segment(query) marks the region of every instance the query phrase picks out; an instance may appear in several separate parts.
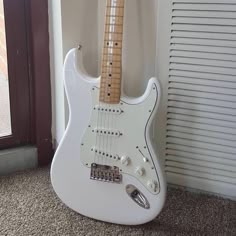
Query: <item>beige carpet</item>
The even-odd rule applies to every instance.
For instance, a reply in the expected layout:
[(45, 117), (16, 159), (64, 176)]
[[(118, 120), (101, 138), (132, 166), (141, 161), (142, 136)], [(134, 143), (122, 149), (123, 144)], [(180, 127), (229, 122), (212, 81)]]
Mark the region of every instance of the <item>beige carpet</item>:
[(66, 236), (81, 235), (95, 236), (100, 235), (140, 236), (143, 235), (147, 236), (162, 235), (209, 235), (213, 236), (218, 235), (226, 236), (231, 235), (236, 235), (236, 202), (231, 201), (205, 195), (195, 194), (179, 190), (169, 190), (166, 205), (159, 217), (152, 222), (145, 225), (132, 227), (115, 225), (96, 221), (82, 216), (65, 207), (55, 195), (50, 184), (49, 173), (49, 168), (44, 168), (5, 177), (0, 177), (0, 236), (6, 236), (51, 235), (49, 236), (60, 235)]

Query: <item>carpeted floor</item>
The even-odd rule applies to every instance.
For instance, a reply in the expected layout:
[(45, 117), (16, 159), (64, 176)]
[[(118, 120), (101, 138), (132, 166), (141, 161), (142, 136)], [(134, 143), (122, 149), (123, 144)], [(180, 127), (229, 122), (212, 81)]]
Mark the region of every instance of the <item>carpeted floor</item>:
[(209, 235), (213, 236), (218, 235), (236, 235), (236, 202), (231, 201), (205, 195), (196, 194), (178, 190), (169, 190), (166, 204), (164, 209), (160, 215), (153, 222), (140, 226), (120, 226), (96, 221), (82, 216), (68, 209), (55, 195), (51, 186), (49, 176), (49, 168), (43, 168), (0, 178), (0, 236), (26, 236), (30, 235), (45, 236), (49, 235), (52, 236), (56, 235), (69, 236), (79, 235), (96, 236), (110, 235), (119, 236), (139, 236), (144, 235), (148, 236), (161, 235)]

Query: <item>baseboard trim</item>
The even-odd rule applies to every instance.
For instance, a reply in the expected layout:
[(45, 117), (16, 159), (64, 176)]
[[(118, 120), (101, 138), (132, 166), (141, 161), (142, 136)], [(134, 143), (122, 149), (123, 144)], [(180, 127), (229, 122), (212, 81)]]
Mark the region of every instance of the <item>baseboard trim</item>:
[(171, 189), (179, 189), (183, 191), (186, 191), (198, 194), (202, 194), (218, 197), (231, 200), (236, 201), (236, 197), (232, 196), (225, 195), (223, 194), (211, 192), (198, 189), (184, 186), (179, 185), (175, 184), (168, 183), (168, 188)]
[(22, 171), (27, 169), (36, 168), (38, 165), (38, 163), (37, 148), (33, 146), (23, 146), (25, 147), (21, 147), (10, 149), (1, 150), (0, 153), (0, 175), (7, 175), (18, 171)]

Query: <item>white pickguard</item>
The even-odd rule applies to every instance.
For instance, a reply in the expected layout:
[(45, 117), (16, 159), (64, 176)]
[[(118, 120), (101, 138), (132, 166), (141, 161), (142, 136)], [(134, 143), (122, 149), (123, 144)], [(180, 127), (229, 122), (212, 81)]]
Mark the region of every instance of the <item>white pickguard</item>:
[[(70, 111), (70, 119), (64, 137), (57, 150), (52, 164), (51, 173), (52, 184), (56, 192), (62, 201), (74, 210), (86, 216), (100, 220), (114, 223), (131, 225), (144, 223), (150, 221), (158, 215), (164, 204), (166, 192), (166, 184), (162, 168), (152, 145), (150, 134), (151, 125), (159, 104), (160, 88), (158, 81), (154, 78), (150, 79), (145, 94), (139, 98), (133, 99), (123, 96), (120, 104), (114, 105), (110, 105), (99, 103), (99, 84), (100, 78), (96, 79), (90, 78), (85, 72), (83, 68), (81, 51), (77, 54), (77, 49), (73, 49), (68, 53), (65, 64), (65, 85)], [(121, 183), (109, 183), (90, 179), (90, 169), (91, 163), (113, 166), (117, 166), (120, 170), (122, 175), (122, 179)], [(150, 206), (150, 209), (145, 209), (139, 205), (127, 194), (126, 189), (127, 185), (133, 185), (144, 195)], [(122, 163), (122, 157), (129, 157), (128, 163)], [(156, 187), (150, 186), (150, 181), (156, 182)], [(103, 135), (97, 135), (97, 132), (103, 132)], [(95, 150), (101, 151), (101, 154), (95, 152)], [(143, 172), (140, 176), (140, 168)]]

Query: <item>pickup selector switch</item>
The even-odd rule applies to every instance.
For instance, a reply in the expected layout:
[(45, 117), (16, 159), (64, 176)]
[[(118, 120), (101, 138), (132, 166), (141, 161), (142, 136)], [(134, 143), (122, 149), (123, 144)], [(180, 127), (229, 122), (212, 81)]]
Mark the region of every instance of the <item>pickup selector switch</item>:
[(145, 173), (145, 169), (142, 167), (137, 167), (137, 170), (136, 168), (135, 173), (139, 176), (143, 176)]
[(128, 166), (129, 165), (131, 160), (130, 159), (129, 157), (125, 156), (124, 155), (121, 159), (121, 164), (125, 166)]

